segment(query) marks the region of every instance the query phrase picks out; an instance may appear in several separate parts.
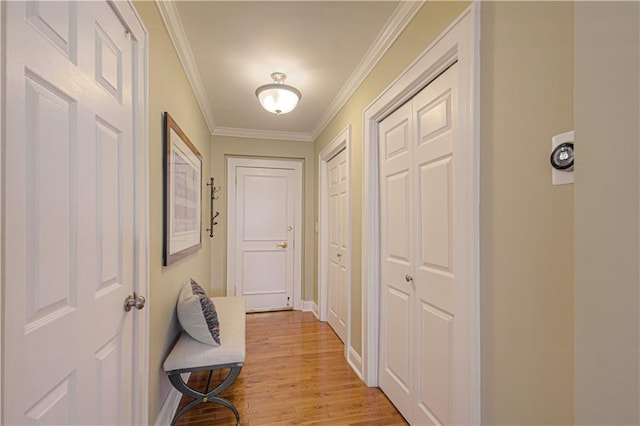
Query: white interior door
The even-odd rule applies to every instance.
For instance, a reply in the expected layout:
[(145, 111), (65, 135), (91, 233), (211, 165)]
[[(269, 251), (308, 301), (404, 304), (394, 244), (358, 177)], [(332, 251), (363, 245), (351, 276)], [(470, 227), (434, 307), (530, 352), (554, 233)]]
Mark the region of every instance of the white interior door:
[(6, 106), (6, 154), (4, 188), (6, 213), (4, 226), (5, 258), (4, 331), (3, 422), (7, 424), (132, 424), (133, 314), (122, 309), (125, 297), (133, 292), (135, 276), (134, 185), (133, 82), (132, 41), (118, 15), (107, 2), (30, 2), (6, 3)]
[(347, 177), (347, 159), (346, 150), (343, 150), (328, 162), (329, 216), (329, 244), (328, 261), (329, 265), (328, 294), (328, 322), (342, 341), (346, 343), (347, 333), (347, 242), (348, 238), (347, 233), (348, 186)]
[(407, 103), (382, 122), (379, 127), (380, 149), (380, 198), (381, 252), (380, 344), (379, 363), (379, 386), (410, 423), (414, 394), (414, 311), (412, 282), (405, 279), (413, 274), (414, 228), (414, 211), (412, 157), (413, 153), (413, 130), (411, 118), (411, 104)]
[(294, 169), (238, 166), (235, 170), (235, 253), (234, 260), (236, 295), (245, 297), (248, 311), (258, 311), (288, 309), (294, 309), (294, 290), (296, 211), (296, 174)]
[(454, 189), (454, 129), (457, 117), (457, 66), (454, 65), (414, 97), (414, 125), (416, 138), (414, 151), (415, 211), (416, 224), (414, 245), (415, 261), (414, 281), (415, 297), (415, 399), (414, 423), (419, 424), (455, 424), (454, 414), (454, 396), (455, 380), (454, 363), (456, 303), (455, 284), (454, 232), (458, 229), (455, 218)]
[(456, 319), (455, 276), (456, 252), (453, 245), (456, 229), (454, 171), (454, 132), (457, 115), (457, 66), (453, 65), (412, 99), (380, 124), (381, 218), (381, 275), (382, 281), (379, 385), (411, 424), (455, 424), (455, 363)]

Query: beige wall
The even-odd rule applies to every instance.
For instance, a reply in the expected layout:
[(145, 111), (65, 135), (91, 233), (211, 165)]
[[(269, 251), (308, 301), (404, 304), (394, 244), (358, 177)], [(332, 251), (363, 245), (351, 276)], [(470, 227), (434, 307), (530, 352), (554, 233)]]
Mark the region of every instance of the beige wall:
[[(203, 177), (209, 176), (210, 136), (192, 91), (161, 19), (155, 2), (139, 1), (135, 5), (149, 33), (149, 191), (150, 213), (150, 288), (148, 308), (150, 317), (149, 328), (150, 334), (149, 351), (150, 355), (149, 400), (149, 421), (154, 422), (171, 387), (162, 368), (162, 362), (178, 334), (179, 328), (175, 315), (175, 304), (180, 286), (191, 277), (207, 288), (210, 280), (209, 273), (210, 252), (209, 237), (202, 231), (202, 250), (168, 267), (162, 267), (163, 233), (163, 196), (162, 173), (163, 156), (162, 115), (165, 110), (169, 112), (202, 155)], [(202, 213), (204, 219), (209, 211), (205, 202)]]
[(575, 242), (575, 424), (640, 425), (639, 360), (639, 242), (639, 117), (640, 77), (639, 2), (578, 2), (575, 6), (575, 120), (576, 142), (575, 207), (574, 216)]
[[(575, 423), (638, 424), (638, 350), (639, 210), (638, 93), (638, 3), (622, 5), (558, 2), (486, 2), (482, 3), (481, 34), (481, 242), (482, 423), (487, 424), (570, 424)], [(191, 276), (208, 286), (213, 294), (224, 294), (226, 189), (215, 207), (222, 212), (210, 252), (206, 235), (202, 251), (170, 268), (162, 268), (161, 111), (169, 110), (203, 154), (205, 178), (212, 175), (225, 188), (225, 156), (263, 156), (305, 159), (305, 226), (304, 299), (317, 301), (316, 224), (317, 174), (315, 166), (319, 152), (349, 123), (352, 127), (352, 345), (361, 354), (361, 227), (357, 220), (362, 214), (362, 112), (467, 6), (468, 2), (428, 2), (314, 144), (210, 136), (153, 3), (135, 3), (150, 33), (150, 75), (151, 269), (150, 420), (154, 420), (169, 389), (160, 364), (177, 332), (173, 311), (179, 282)], [(571, 129), (575, 120), (577, 156), (576, 185), (552, 187), (548, 160), (551, 136)], [(573, 358), (574, 299), (575, 303), (575, 378)], [(574, 34), (575, 38), (575, 98), (574, 93)], [(608, 155), (617, 148), (623, 155)]]
[[(342, 109), (323, 131), (314, 142), (314, 157), (316, 161), (321, 150), (337, 136), (349, 123), (352, 129), (351, 168), (352, 233), (351, 270), (351, 343), (356, 352), (362, 354), (362, 305), (361, 272), (362, 261), (361, 242), (362, 193), (363, 159), (363, 120), (362, 115), (367, 106), (405, 69), (411, 64), (420, 53), (424, 51), (447, 26), (468, 6), (468, 2), (428, 2), (422, 8)], [(317, 261), (314, 267), (314, 300), (318, 302), (317, 273)], [(315, 200), (318, 197), (317, 172), (315, 178)], [(317, 211), (314, 218), (317, 222)], [(313, 244), (317, 248), (317, 240)]]
[(552, 135), (571, 130), (573, 126), (572, 4), (567, 2), (483, 2), (481, 28), (481, 293), (482, 373), (482, 415), (484, 424), (572, 424), (572, 362), (573, 282), (572, 185), (552, 186), (549, 156)]
[(306, 301), (314, 300), (313, 286), (314, 279), (312, 275), (315, 255), (314, 237), (315, 233), (314, 216), (315, 204), (313, 190), (315, 167), (313, 159), (313, 145), (309, 142), (268, 140), (218, 136), (211, 136), (211, 175), (215, 178), (216, 186), (220, 185), (222, 189), (214, 208), (220, 212), (214, 232), (215, 236), (212, 241), (211, 284), (211, 292), (215, 295), (226, 295), (226, 235), (227, 177), (226, 158), (235, 157), (277, 158), (303, 160), (303, 238), (302, 299)]
[[(572, 129), (572, 3), (482, 2), (481, 64), (481, 255), (482, 411), (484, 424), (570, 424), (572, 420), (572, 361), (573, 284), (572, 186), (552, 187), (548, 160), (551, 136)], [(352, 202), (354, 219), (352, 238), (352, 345), (361, 354), (361, 227), (357, 220), (362, 213), (362, 112), (469, 4), (462, 2), (431, 2), (426, 4), (370, 75), (315, 142), (315, 156), (348, 124), (352, 124)]]

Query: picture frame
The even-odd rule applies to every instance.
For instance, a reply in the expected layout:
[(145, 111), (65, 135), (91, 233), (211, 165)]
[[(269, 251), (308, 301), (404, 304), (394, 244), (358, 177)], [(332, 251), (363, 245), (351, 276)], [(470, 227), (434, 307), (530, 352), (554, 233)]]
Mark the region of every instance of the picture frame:
[(170, 265), (200, 249), (202, 245), (201, 237), (202, 207), (202, 156), (168, 112), (164, 112), (164, 167), (163, 171), (164, 197), (164, 266)]

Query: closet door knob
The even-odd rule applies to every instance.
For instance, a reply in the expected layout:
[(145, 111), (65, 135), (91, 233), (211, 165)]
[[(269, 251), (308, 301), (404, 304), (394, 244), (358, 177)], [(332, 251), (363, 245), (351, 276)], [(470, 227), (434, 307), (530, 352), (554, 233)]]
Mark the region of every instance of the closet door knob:
[(408, 283), (409, 282), (413, 281), (413, 277), (407, 274), (406, 276), (405, 274), (405, 279)]

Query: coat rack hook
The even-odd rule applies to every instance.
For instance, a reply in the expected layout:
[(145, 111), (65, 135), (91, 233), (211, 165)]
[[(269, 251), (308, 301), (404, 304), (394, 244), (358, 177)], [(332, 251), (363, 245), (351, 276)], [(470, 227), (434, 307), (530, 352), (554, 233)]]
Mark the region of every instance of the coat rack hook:
[(217, 193), (221, 190), (221, 186), (216, 187), (214, 183), (215, 179), (212, 177), (210, 177), (210, 181), (205, 185), (210, 186), (210, 226), (205, 230), (209, 231), (209, 236), (212, 238), (214, 235), (213, 231), (213, 227), (219, 223), (214, 220), (219, 216), (219, 212), (217, 211), (214, 212), (214, 200), (218, 199)]

